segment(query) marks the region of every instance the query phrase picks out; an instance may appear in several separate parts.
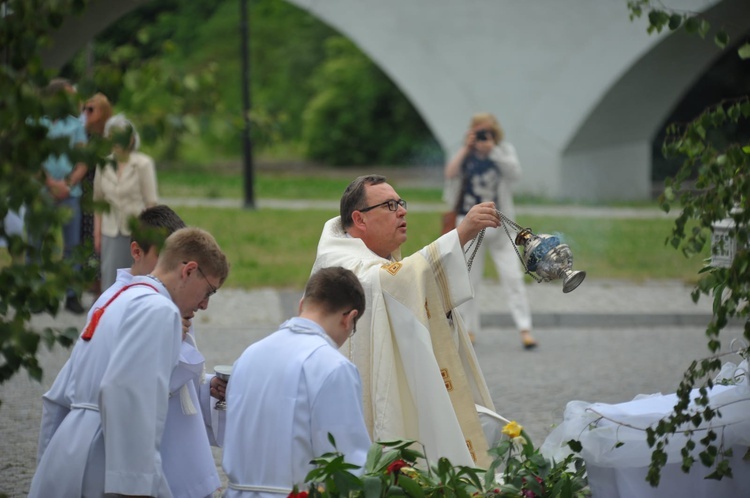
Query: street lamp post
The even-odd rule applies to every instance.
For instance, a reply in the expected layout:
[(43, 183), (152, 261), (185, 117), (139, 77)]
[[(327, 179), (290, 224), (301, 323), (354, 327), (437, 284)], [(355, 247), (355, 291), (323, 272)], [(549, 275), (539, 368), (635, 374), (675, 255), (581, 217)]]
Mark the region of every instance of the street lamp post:
[(240, 16), (242, 75), (243, 123), (244, 121), (243, 138), (244, 194), (244, 207), (248, 209), (255, 209), (254, 186), (254, 179), (252, 149), (252, 145), (250, 135), (250, 114), (251, 104), (250, 81), (249, 40), (248, 6), (249, 0), (240, 0)]

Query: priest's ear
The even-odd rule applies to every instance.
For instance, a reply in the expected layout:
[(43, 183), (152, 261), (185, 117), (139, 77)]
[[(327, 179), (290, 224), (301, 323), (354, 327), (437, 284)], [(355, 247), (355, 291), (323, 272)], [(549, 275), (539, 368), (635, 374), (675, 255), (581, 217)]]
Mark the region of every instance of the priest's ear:
[(363, 230), (366, 224), (364, 220), (364, 218), (363, 214), (359, 211), (354, 211), (352, 214), (352, 222), (353, 226), (357, 228), (359, 230)]

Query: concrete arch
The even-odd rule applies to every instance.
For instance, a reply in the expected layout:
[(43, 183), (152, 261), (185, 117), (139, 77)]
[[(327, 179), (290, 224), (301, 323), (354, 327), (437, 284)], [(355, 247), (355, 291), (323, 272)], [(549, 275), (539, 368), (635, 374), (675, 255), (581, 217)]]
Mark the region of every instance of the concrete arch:
[[(345, 34), (381, 67), (413, 103), (448, 154), (457, 148), (472, 113), (485, 110), (495, 113), (518, 150), (525, 172), (518, 191), (562, 199), (644, 199), (650, 197), (651, 143), (657, 129), (685, 92), (719, 54), (710, 42), (681, 34), (650, 36), (645, 32), (645, 21), (630, 22), (624, 0), (531, 0), (522, 2), (500, 0), (288, 0)], [(59, 64), (110, 23), (147, 0), (96, 0), (82, 17), (68, 20), (59, 31), (54, 48), (44, 56), (49, 65)], [(750, 29), (750, 3), (745, 0), (672, 0), (670, 7), (691, 10), (705, 10), (714, 25), (728, 24), (734, 37)]]
[[(650, 197), (651, 143), (657, 129), (684, 93), (720, 52), (710, 42), (681, 34), (648, 36), (645, 21), (630, 22), (624, 0), (531, 1), (475, 0), (462, 2), (426, 0), (382, 0), (375, 2), (340, 0), (288, 0), (331, 24), (358, 44), (394, 81), (412, 101), (449, 154), (458, 147), (471, 114), (485, 109), (496, 114), (519, 151), (525, 173), (519, 190), (551, 197), (592, 200), (643, 199)], [(706, 9), (714, 25), (734, 25), (734, 36), (750, 28), (749, 3), (743, 0), (679, 0), (668, 3), (670, 7), (699, 11)]]
[[(615, 81), (571, 137), (562, 157), (563, 191), (571, 191), (594, 188), (593, 179), (601, 192), (608, 192), (607, 197), (624, 198), (640, 198), (644, 196), (623, 196), (617, 192), (625, 180), (622, 175), (635, 174), (639, 183), (637, 193), (650, 190), (651, 144), (665, 120), (697, 81), (720, 56), (721, 52), (712, 42), (679, 32), (662, 38), (629, 67), (627, 71)], [(750, 3), (743, 1), (723, 1), (706, 10), (705, 14), (714, 26), (725, 26), (734, 41), (750, 31)], [(576, 186), (569, 185), (575, 180)]]

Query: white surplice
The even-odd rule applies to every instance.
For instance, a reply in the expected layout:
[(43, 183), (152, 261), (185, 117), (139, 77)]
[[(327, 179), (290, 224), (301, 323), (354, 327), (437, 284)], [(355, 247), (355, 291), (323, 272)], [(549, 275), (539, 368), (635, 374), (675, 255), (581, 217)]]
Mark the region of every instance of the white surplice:
[[(196, 498), (210, 497), (221, 485), (211, 447), (220, 445), (213, 433), (221, 426), (212, 426), (212, 419), (224, 424), (224, 412), (214, 410), (215, 400), (210, 397), (210, 380), (214, 375), (203, 376), (205, 359), (195, 346), (192, 327), (181, 344), (179, 360), (171, 376), (168, 412), (161, 445), (163, 469), (170, 488), (175, 497)], [(190, 401), (185, 400), (186, 395)]]
[(79, 338), (68, 361), (44, 400), (38, 464), (31, 486), (29, 497), (72, 496), (101, 496), (105, 493), (173, 497), (164, 474), (160, 450), (162, 435), (167, 416), (170, 378), (179, 358), (182, 332), (180, 314), (163, 285), (147, 277), (134, 277), (131, 283), (146, 283), (158, 290), (139, 285), (128, 289), (112, 302), (103, 315), (92, 339), (87, 342)]
[(361, 239), (350, 237), (342, 228), (339, 216), (326, 222), (319, 244), (313, 272), (325, 267), (340, 266), (351, 270), (357, 275), (365, 290), (368, 308), (358, 323), (358, 333), (340, 349), (353, 360), (362, 375), (365, 418), (373, 440), (414, 439), (424, 444), (428, 458), (434, 463), (438, 457), (447, 457), (453, 464), (487, 466), (491, 461), (486, 453), (488, 445), (481, 427), (475, 403), (494, 412), (494, 407), (470, 341), (455, 307), (473, 297), (466, 261), (456, 231), (450, 232), (412, 256), (402, 259), (397, 251), (390, 260), (380, 257), (368, 249)]
[(337, 350), (335, 344), (319, 325), (307, 319), (296, 317), (284, 323), (277, 332), (248, 347), (234, 365), (227, 392), (226, 435), (223, 448), (223, 467), (229, 479), (228, 498), (246, 497), (263, 498), (285, 497), (295, 484), (300, 486), (311, 469), (310, 460), (334, 449), (328, 439), (329, 432), (334, 437), (337, 450), (344, 454), (347, 462), (363, 466), (370, 443), (362, 412), (360, 379), (356, 367)]
[[(217, 444), (212, 425), (212, 418), (222, 425), (224, 420), (223, 411), (215, 414), (214, 403), (210, 396), (210, 376), (204, 377), (204, 358), (195, 346), (194, 332), (192, 326), (180, 346), (179, 360), (170, 377), (169, 403), (161, 446), (162, 466), (172, 494), (177, 497), (192, 498), (204, 498), (211, 495), (221, 484), (210, 447)], [(69, 375), (71, 364), (70, 359), (64, 366), (52, 387), (43, 397), (45, 409), (43, 414), (37, 461), (40, 461), (51, 436), (70, 409)], [(96, 309), (104, 306), (120, 289), (134, 281), (130, 269), (118, 269), (115, 283), (103, 292), (92, 306), (88, 314), (88, 322)]]

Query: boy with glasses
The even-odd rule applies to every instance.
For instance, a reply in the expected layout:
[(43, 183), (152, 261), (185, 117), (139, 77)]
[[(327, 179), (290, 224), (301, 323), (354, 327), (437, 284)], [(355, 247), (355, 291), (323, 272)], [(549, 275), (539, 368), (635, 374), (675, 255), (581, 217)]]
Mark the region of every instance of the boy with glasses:
[[(65, 366), (44, 398), (44, 411), (39, 441), (38, 464), (29, 496), (101, 496), (107, 493), (150, 496), (210, 496), (218, 486), (218, 478), (209, 445), (204, 412), (200, 414), (194, 405), (209, 406), (206, 386), (199, 401), (193, 376), (202, 374), (202, 359), (196, 349), (186, 360), (184, 320), (191, 318), (197, 309), (207, 309), (209, 296), (226, 280), (230, 266), (212, 235), (198, 228), (180, 228), (167, 238), (163, 248), (158, 248), (158, 234), (150, 233), (150, 246), (140, 258), (144, 243), (133, 242), (138, 249), (130, 276), (122, 270), (120, 284), (116, 284), (102, 296), (107, 302), (94, 309)], [(220, 379), (214, 379), (211, 388), (215, 394)], [(175, 213), (163, 206), (161, 214)], [(175, 214), (170, 223), (182, 223)]]

